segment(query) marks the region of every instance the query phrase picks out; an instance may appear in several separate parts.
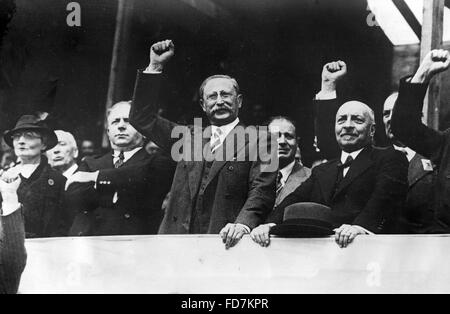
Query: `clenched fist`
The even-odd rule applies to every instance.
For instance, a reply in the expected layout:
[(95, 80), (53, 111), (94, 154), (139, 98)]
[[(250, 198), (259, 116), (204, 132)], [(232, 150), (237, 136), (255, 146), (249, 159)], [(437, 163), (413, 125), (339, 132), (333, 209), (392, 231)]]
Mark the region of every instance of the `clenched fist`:
[(418, 70), (415, 75), (411, 81), (411, 83), (427, 83), (437, 74), (447, 70), (450, 66), (450, 52), (442, 49), (433, 50), (426, 55), (421, 64)]
[(340, 61), (331, 62), (324, 65), (322, 73), (322, 91), (335, 91), (337, 82), (344, 77), (347, 73), (347, 66), (345, 62), (338, 60)]
[(174, 56), (175, 50), (175, 46), (171, 40), (165, 40), (156, 43), (151, 46), (150, 51), (150, 64), (146, 71), (152, 71), (161, 72), (163, 69), (165, 64)]

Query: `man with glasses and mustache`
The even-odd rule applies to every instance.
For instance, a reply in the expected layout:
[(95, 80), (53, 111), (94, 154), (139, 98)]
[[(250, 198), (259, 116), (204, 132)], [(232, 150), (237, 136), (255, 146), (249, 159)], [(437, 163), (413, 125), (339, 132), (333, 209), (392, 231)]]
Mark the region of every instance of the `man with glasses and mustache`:
[[(234, 135), (234, 130), (242, 126), (238, 116), (244, 100), (236, 80), (226, 75), (213, 75), (204, 80), (199, 89), (201, 107), (208, 119), (210, 126), (205, 129), (185, 126), (187, 142), (194, 143), (193, 151), (188, 156), (190, 160), (182, 160), (178, 162), (167, 209), (159, 233), (164, 234), (220, 234), (226, 248), (232, 247), (245, 235), (262, 222), (273, 207), (275, 196), (275, 187), (276, 171), (262, 172), (260, 160), (248, 161), (206, 159), (202, 153), (203, 148), (215, 155), (217, 150), (225, 148)], [(162, 70), (175, 53), (173, 41), (167, 40), (153, 44), (150, 50), (150, 63), (146, 70), (138, 74), (130, 119), (132, 124), (143, 134), (154, 142), (167, 154), (171, 153), (173, 145), (180, 140), (179, 135), (172, 136), (173, 131), (182, 127), (156, 114), (159, 101), (158, 94), (163, 80)], [(246, 150), (252, 145), (256, 147), (257, 143), (238, 141), (237, 146), (233, 148), (233, 153)], [(200, 136), (201, 145), (200, 150), (195, 147), (195, 141)], [(260, 143), (264, 142), (263, 135), (256, 140)]]

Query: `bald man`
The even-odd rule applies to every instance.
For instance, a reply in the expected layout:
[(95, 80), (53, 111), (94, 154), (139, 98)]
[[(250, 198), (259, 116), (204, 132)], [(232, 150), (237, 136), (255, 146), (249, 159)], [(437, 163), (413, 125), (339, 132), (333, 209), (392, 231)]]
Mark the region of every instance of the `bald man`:
[(340, 247), (345, 247), (359, 235), (366, 234), (391, 233), (397, 224), (397, 217), (406, 195), (408, 163), (406, 157), (400, 152), (391, 147), (385, 148), (377, 148), (372, 145), (375, 128), (374, 112), (365, 104), (357, 101), (352, 101), (346, 103), (339, 108), (335, 116), (335, 138), (340, 150), (339, 157), (314, 168), (310, 178), (285, 199), (277, 208), (268, 225), (264, 225), (252, 231), (252, 239), (264, 246), (270, 241), (267, 232), (276, 224), (281, 223), (285, 207), (292, 204), (302, 202), (313, 202), (328, 206), (332, 209), (335, 238)]

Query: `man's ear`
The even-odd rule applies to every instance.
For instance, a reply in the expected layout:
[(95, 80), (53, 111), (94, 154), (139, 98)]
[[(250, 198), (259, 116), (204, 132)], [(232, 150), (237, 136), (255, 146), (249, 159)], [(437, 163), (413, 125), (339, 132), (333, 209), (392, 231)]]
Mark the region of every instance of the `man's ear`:
[(237, 97), (238, 108), (240, 109), (242, 106), (243, 99), (243, 95), (241, 94), (240, 93)]
[(78, 148), (74, 148), (73, 151), (73, 155), (75, 159), (77, 159), (79, 155), (79, 151)]
[(374, 124), (372, 124), (370, 132), (371, 137), (373, 138), (375, 135), (376, 129), (376, 125)]
[(200, 101), (200, 105), (203, 111), (206, 112), (206, 110), (203, 99), (200, 99), (199, 103)]

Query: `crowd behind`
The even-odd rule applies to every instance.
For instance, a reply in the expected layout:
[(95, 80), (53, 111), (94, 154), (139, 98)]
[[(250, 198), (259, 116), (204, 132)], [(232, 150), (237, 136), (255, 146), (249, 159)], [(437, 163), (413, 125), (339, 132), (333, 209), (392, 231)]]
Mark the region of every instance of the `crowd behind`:
[[(372, 106), (355, 100), (343, 103), (339, 98), (338, 85), (351, 69), (344, 61), (333, 61), (323, 66), (321, 90), (314, 97), (316, 145), (325, 159), (317, 160), (310, 169), (302, 164), (294, 117), (280, 116), (272, 117), (267, 123), (270, 133), (259, 135), (257, 141), (267, 143), (262, 137), (277, 136), (278, 171), (261, 171), (262, 161), (172, 160), (171, 151), (178, 138), (171, 132), (178, 125), (158, 115), (160, 85), (164, 84), (164, 68), (176, 52), (172, 40), (154, 43), (150, 50), (150, 63), (146, 69), (138, 72), (133, 100), (119, 102), (111, 107), (107, 115), (107, 132), (111, 148), (106, 154), (96, 154), (92, 141), (83, 141), (79, 149), (74, 135), (64, 130), (53, 130), (47, 124), (47, 113), (23, 115), (13, 129), (4, 133), (3, 140), (9, 149), (3, 153), (0, 186), (3, 215), (24, 219), (24, 233), (26, 238), (164, 234), (219, 234), (228, 250), (246, 234), (263, 247), (270, 245), (270, 235), (304, 237), (333, 235), (339, 247), (346, 247), (359, 235), (388, 234), (449, 233), (450, 229), (450, 131), (441, 132), (433, 130), (422, 123), (422, 106), (429, 81), (437, 74), (450, 68), (449, 51), (435, 50), (428, 54), (415, 74), (401, 80), (399, 91), (389, 96), (384, 103), (383, 122), (391, 146), (376, 147), (373, 141), (376, 123)], [(214, 75), (204, 80), (199, 90), (200, 104), (209, 122), (206, 132), (210, 135), (202, 144), (214, 155), (219, 154), (237, 126), (242, 125), (238, 112), (245, 103), (236, 80), (226, 75)], [(235, 153), (253, 143), (243, 142), (234, 147)], [(196, 129), (188, 125), (187, 137), (196, 137)]]

